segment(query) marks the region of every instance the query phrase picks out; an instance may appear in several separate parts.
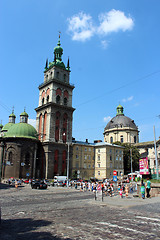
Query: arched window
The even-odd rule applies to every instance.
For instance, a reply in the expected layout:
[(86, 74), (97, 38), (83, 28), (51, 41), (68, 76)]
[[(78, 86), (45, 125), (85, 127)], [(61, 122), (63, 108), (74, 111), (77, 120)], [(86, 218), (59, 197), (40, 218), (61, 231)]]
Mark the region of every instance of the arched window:
[(45, 140), (46, 136), (46, 128), (47, 116), (47, 112), (45, 112), (44, 117), (43, 130), (43, 140)]
[(66, 150), (64, 150), (62, 156), (62, 175), (66, 174), (66, 162), (67, 154)]
[(60, 104), (60, 96), (58, 94), (56, 98), (56, 103), (59, 104)]
[(30, 154), (28, 153), (26, 153), (25, 158), (25, 166), (28, 167), (29, 167), (30, 163)]
[(11, 164), (13, 160), (13, 156), (12, 152), (9, 152), (8, 159), (8, 160)]
[(62, 92), (60, 88), (57, 88), (56, 93), (56, 103), (59, 104), (60, 104), (60, 98), (62, 94)]
[(64, 105), (67, 106), (67, 102), (68, 102), (67, 98), (64, 98)]
[(59, 151), (57, 150), (55, 150), (54, 157), (54, 175), (57, 175), (58, 173), (58, 165), (59, 155)]
[(113, 143), (113, 137), (111, 135), (110, 139), (110, 143)]
[(40, 114), (39, 119), (39, 132), (38, 130), (39, 136), (39, 140), (41, 140), (42, 126), (42, 114)]
[(59, 140), (59, 136), (60, 122), (60, 112), (56, 112), (56, 118), (55, 131), (55, 141), (58, 142)]
[(63, 94), (63, 99), (64, 105), (67, 105), (68, 101), (69, 95), (67, 90), (65, 90)]
[(44, 89), (41, 96), (42, 104), (43, 106), (44, 103), (45, 93)]
[(120, 142), (123, 143), (123, 135), (121, 135), (120, 138)]
[(49, 87), (46, 92), (47, 97), (46, 100), (48, 104), (49, 101), (50, 89)]

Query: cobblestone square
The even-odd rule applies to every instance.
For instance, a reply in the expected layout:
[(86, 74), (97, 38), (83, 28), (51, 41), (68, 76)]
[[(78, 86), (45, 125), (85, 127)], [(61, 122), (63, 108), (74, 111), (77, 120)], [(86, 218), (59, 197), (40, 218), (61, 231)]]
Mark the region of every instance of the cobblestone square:
[(95, 202), (94, 193), (88, 191), (86, 192), (80, 192), (79, 190), (56, 187), (50, 187), (46, 190), (31, 189), (31, 188), (28, 184), (17, 189), (3, 186), (0, 190), (0, 198), (2, 221), (1, 219), (0, 238), (2, 240), (18, 240), (27, 239), (31, 240), (68, 239), (86, 239), (88, 240), (93, 239), (97, 240), (108, 239), (153, 239), (155, 240), (160, 239), (160, 198), (158, 197), (147, 199), (134, 198), (131, 194), (128, 199), (120, 199), (119, 196), (105, 197), (103, 203), (100, 196)]

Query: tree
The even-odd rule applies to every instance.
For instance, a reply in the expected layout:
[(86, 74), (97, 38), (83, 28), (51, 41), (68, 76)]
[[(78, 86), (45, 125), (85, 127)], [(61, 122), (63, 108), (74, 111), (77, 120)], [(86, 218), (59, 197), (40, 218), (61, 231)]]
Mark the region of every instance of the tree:
[(131, 156), (132, 158), (132, 171), (135, 172), (133, 171), (138, 171), (139, 169), (139, 162), (140, 154), (138, 149), (133, 145), (126, 143), (115, 142), (114, 144), (118, 145), (122, 145), (120, 146), (124, 147), (123, 153), (124, 155), (123, 154), (124, 164), (124, 174), (127, 174), (131, 172)]

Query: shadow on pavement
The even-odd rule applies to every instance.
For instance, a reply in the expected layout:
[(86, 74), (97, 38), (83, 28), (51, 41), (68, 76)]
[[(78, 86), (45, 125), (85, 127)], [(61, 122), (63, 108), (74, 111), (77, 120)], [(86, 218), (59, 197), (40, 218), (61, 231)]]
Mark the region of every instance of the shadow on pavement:
[[(59, 238), (53, 235), (49, 232), (37, 231), (38, 228), (42, 227), (46, 227), (52, 223), (52, 222), (44, 220), (34, 220), (30, 218), (25, 218), (27, 219), (17, 219), (1, 220), (0, 229), (0, 239), (3, 240), (47, 240), (61, 240), (61, 238)], [(72, 240), (68, 238), (67, 240)]]
[[(0, 189), (5, 189), (16, 188), (14, 187), (16, 186), (7, 184), (1, 183), (0, 183)], [(24, 186), (23, 185), (19, 185), (18, 188), (23, 188)]]

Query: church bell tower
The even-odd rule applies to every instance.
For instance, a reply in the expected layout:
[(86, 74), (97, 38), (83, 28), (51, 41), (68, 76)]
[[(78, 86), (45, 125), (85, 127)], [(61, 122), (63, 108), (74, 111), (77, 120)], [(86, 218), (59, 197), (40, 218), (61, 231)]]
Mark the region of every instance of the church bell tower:
[(41, 142), (43, 147), (44, 153), (44, 157), (43, 161), (45, 165), (45, 172), (44, 174), (46, 178), (53, 178), (54, 175), (64, 175), (66, 170), (67, 147), (67, 143), (71, 143), (72, 139), (72, 125), (73, 111), (75, 110), (72, 106), (72, 94), (74, 87), (70, 82), (70, 73), (69, 58), (66, 67), (62, 60), (63, 50), (60, 41), (60, 35), (57, 45), (54, 49), (54, 60), (48, 63), (48, 59), (47, 58), (44, 73), (44, 82), (39, 85), (39, 103), (37, 108), (35, 109), (37, 114), (36, 121), (36, 128)]

